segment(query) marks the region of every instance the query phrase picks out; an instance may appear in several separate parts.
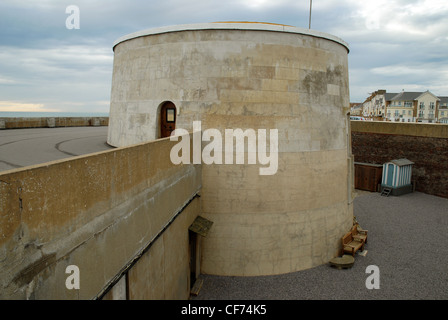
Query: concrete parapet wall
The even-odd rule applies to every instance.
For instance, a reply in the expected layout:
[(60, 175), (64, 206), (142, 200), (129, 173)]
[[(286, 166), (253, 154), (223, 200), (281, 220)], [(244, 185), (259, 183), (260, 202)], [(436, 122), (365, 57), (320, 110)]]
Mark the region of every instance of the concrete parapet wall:
[(60, 127), (71, 127), (94, 126), (107, 126), (109, 122), (109, 117), (28, 117), (18, 117), (16, 118), (0, 118), (0, 129), (7, 129), (30, 128), (37, 128)]
[[(121, 274), (127, 277), (127, 292), (135, 298), (141, 297), (159, 299), (184, 299), (189, 297), (189, 259), (185, 257), (188, 247), (188, 228), (200, 211), (200, 202), (196, 197), (201, 187), (201, 167), (197, 165), (173, 165), (169, 158), (171, 146), (176, 143), (166, 139), (112, 150), (3, 172), (0, 176), (0, 299), (85, 299), (100, 298)], [(80, 272), (80, 288), (69, 290), (66, 286), (67, 275), (66, 268), (70, 265), (76, 265)], [(139, 282), (139, 270), (150, 269), (150, 265), (158, 265), (158, 274), (145, 276), (151, 281)], [(138, 266), (137, 270), (127, 269), (130, 265)]]
[(380, 134), (389, 134), (398, 135), (415, 136), (437, 138), (448, 138), (448, 125), (444, 124), (411, 123), (386, 122), (384, 121), (351, 121), (351, 131), (354, 132), (373, 133)]
[(352, 143), (352, 151), (356, 162), (383, 164), (388, 161), (401, 158), (407, 158), (414, 163), (412, 173), (412, 180), (415, 184), (416, 190), (422, 192), (429, 194), (448, 198), (448, 125), (442, 124), (402, 123), (380, 122), (351, 121)]

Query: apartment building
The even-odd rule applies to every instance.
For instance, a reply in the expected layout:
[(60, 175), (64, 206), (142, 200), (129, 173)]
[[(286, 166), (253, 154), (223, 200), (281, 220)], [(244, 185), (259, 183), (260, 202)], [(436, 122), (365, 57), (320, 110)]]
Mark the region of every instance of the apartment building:
[[(362, 103), (362, 109), (361, 113), (363, 117), (370, 118), (376, 120), (410, 122), (415, 122), (434, 123), (438, 122), (443, 123), (448, 123), (448, 96), (437, 96), (428, 90), (423, 92), (411, 92), (403, 91), (399, 93), (389, 93), (382, 89), (374, 92)], [(359, 111), (352, 106), (352, 114)]]
[(387, 90), (378, 90), (372, 93), (371, 93), (369, 97), (363, 102), (363, 113), (362, 113), (364, 117), (373, 117), (377, 116), (381, 109), (380, 105), (382, 105), (383, 99), (382, 101), (383, 95), (386, 91)]
[(439, 96), (438, 98), (440, 99), (439, 103), (438, 112), (438, 121), (441, 123), (447, 123), (448, 125), (448, 96)]
[(351, 109), (350, 115), (355, 116), (362, 116), (363, 107), (362, 103), (350, 103), (350, 111)]
[(421, 92), (407, 92), (403, 91), (391, 99), (391, 102), (387, 109), (387, 120), (393, 121), (410, 122), (422, 122), (431, 123), (437, 121), (437, 109), (440, 98), (429, 91)]
[(389, 93), (384, 90), (377, 90), (370, 95), (363, 103), (363, 110), (362, 114), (366, 117), (377, 118), (385, 118), (386, 114), (386, 110), (390, 103), (392, 98), (399, 93)]
[(418, 101), (416, 99), (423, 93), (419, 92), (407, 92), (403, 91), (391, 98), (391, 102), (387, 109), (386, 119), (390, 121), (415, 122), (416, 119), (415, 112)]
[(416, 109), (417, 122), (423, 122), (432, 123), (437, 122), (438, 104), (439, 106), (440, 98), (428, 91), (421, 94), (417, 99), (417, 111)]

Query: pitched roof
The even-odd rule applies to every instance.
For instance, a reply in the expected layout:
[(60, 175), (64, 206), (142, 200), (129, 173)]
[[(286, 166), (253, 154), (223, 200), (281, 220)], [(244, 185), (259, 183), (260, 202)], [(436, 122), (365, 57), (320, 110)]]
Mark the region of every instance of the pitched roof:
[(421, 92), (407, 92), (403, 91), (392, 98), (391, 97), (391, 101), (410, 101), (417, 100), (421, 95), (425, 94), (429, 94), (433, 96), (436, 100), (440, 100), (440, 98), (436, 96), (428, 90), (427, 91)]
[(422, 92), (407, 92), (403, 91), (389, 100), (394, 101), (412, 101), (424, 93)]
[(385, 100), (387, 101), (391, 101), (392, 98), (398, 94), (399, 93), (385, 93)]
[(440, 104), (447, 104), (448, 102), (448, 96), (441, 96), (437, 97), (440, 99)]
[(397, 159), (389, 161), (389, 163), (392, 163), (399, 166), (411, 165), (415, 163), (409, 160), (404, 158), (401, 159)]

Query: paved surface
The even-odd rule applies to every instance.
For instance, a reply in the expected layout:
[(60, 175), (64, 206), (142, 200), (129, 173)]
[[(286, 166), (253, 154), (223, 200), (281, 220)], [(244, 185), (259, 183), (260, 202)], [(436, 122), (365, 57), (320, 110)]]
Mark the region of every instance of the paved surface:
[[(307, 270), (283, 275), (256, 277), (227, 277), (203, 275), (204, 283), (199, 295), (194, 300), (225, 299), (231, 300), (246, 299), (268, 300), (345, 299), (381, 300), (386, 299), (448, 299), (448, 199), (432, 196), (417, 192), (397, 197), (381, 197), (379, 193), (361, 192), (354, 202), (354, 214), (362, 227), (369, 230), (368, 242), (365, 248), (367, 252), (366, 256), (356, 255), (353, 268), (339, 270), (331, 267), (327, 264)], [(0, 171), (109, 149), (106, 143), (107, 127), (70, 127), (65, 128), (10, 129), (0, 131)], [(371, 275), (365, 272), (368, 265), (378, 266), (380, 273), (380, 289), (366, 289), (366, 279)]]
[[(369, 231), (368, 242), (365, 248), (367, 252), (366, 256), (356, 255), (353, 268), (337, 270), (328, 264), (302, 271), (283, 275), (256, 277), (229, 277), (202, 275), (204, 282), (199, 295), (194, 300), (222, 299), (235, 300), (251, 299), (264, 300), (305, 300), (309, 299), (320, 300), (345, 299), (360, 300), (393, 300), (448, 299), (448, 199), (433, 196), (417, 192), (396, 197), (381, 197), (379, 193), (366, 192), (357, 197), (354, 203), (354, 213), (361, 227)], [(366, 289), (366, 281), (371, 274), (365, 272), (368, 265), (376, 265), (379, 269), (380, 289)]]
[(111, 149), (112, 147), (106, 144), (108, 126), (102, 126), (100, 127), (79, 127), (45, 128), (13, 129), (0, 130), (0, 172), (6, 170), (17, 168), (80, 155)]

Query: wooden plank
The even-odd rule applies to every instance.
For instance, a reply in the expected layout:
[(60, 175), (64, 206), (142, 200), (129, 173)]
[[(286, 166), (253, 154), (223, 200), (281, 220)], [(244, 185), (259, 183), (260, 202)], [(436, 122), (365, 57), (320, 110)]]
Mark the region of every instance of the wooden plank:
[(199, 278), (195, 281), (195, 282), (193, 286), (190, 291), (191, 295), (197, 296), (199, 293), (203, 283), (203, 279)]
[(213, 224), (213, 222), (200, 216), (197, 216), (194, 222), (190, 225), (189, 230), (198, 234), (204, 237), (206, 237), (210, 229)]

